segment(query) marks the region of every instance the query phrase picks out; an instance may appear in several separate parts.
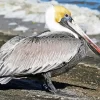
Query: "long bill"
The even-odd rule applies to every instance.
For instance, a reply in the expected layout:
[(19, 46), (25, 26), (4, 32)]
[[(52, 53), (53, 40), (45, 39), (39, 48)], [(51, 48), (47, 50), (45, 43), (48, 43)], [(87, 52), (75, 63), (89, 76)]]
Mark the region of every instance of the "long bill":
[(66, 23), (62, 23), (63, 25), (64, 26), (71, 30), (72, 32), (76, 33), (79, 37), (80, 39), (80, 37), (84, 39), (88, 44), (92, 51), (96, 54), (100, 56), (100, 48), (94, 43), (93, 42), (84, 32), (72, 19), (72, 22), (68, 22), (68, 20)]

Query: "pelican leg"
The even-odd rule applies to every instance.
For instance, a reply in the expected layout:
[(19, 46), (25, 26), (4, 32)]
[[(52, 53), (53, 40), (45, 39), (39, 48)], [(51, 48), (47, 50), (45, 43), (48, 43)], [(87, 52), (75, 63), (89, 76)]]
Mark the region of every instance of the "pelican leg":
[(51, 73), (49, 72), (47, 73), (42, 74), (45, 80), (44, 81), (43, 87), (48, 91), (52, 93), (57, 95), (62, 96), (71, 97), (69, 96), (73, 97), (71, 96), (76, 97), (75, 95), (71, 95), (69, 94), (56, 89), (52, 82), (50, 78), (51, 78)]
[(57, 92), (57, 90), (53, 84), (50, 78), (51, 78), (51, 74), (48, 72), (49, 73), (44, 73), (43, 75), (44, 79), (44, 83), (43, 86), (46, 90), (52, 92), (50, 93), (56, 94)]

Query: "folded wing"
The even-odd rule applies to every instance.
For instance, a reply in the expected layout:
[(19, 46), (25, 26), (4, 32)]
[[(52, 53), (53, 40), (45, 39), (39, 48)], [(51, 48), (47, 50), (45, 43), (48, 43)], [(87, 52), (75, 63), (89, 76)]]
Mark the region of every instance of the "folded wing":
[[(53, 70), (59, 68), (59, 65), (64, 62), (69, 62), (77, 53), (81, 45), (81, 41), (72, 37), (66, 36), (68, 35), (60, 34), (59, 35), (53, 34), (55, 35), (51, 34), (53, 35), (38, 37), (30, 37), (22, 39), (18, 44), (6, 54), (6, 57), (4, 54), (4, 60), (3, 58), (2, 60), (3, 56), (1, 57), (2, 61), (0, 65), (0, 76), (21, 75), (20, 74), (24, 75), (32, 73), (32, 74), (36, 74), (45, 72)], [(0, 81), (1, 84), (8, 83), (11, 78), (9, 77), (8, 79), (6, 78), (1, 78)], [(5, 81), (6, 79), (8, 80), (6, 81)]]

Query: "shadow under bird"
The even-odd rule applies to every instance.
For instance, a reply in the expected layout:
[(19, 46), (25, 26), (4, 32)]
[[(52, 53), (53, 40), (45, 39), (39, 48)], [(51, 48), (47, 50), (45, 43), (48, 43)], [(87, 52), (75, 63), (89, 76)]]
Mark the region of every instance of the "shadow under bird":
[(44, 88), (55, 94), (59, 93), (58, 92), (52, 83), (51, 79), (50, 78), (54, 76), (56, 76), (65, 72), (72, 68), (78, 63), (86, 56), (88, 46), (95, 54), (96, 54), (100, 56), (100, 48), (95, 44), (91, 41), (91, 40), (82, 30), (74, 21), (71, 16), (71, 12), (67, 9), (62, 6), (59, 6), (55, 5), (48, 8), (45, 14), (46, 23), (48, 27), (50, 30), (51, 31), (47, 33), (47, 32), (42, 33), (36, 36), (32, 36), (24, 38), (19, 36), (13, 38), (3, 45), (0, 50), (0, 82), (1, 84), (5, 84), (7, 83), (15, 77), (18, 77), (26, 75), (38, 75), (42, 76), (44, 81)]

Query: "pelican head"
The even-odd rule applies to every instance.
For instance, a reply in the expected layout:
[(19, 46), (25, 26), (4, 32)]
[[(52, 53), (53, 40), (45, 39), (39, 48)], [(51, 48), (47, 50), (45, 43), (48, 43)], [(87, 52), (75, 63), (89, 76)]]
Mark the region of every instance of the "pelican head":
[(66, 20), (70, 22), (72, 22), (71, 12), (69, 10), (62, 6), (54, 5), (56, 6), (52, 6), (48, 8), (45, 15), (46, 21), (46, 23), (48, 27), (50, 30), (51, 31), (63, 31), (68, 32), (72, 34), (77, 38), (79, 37), (74, 33), (74, 32), (67, 28), (63, 25), (61, 24), (62, 20), (65, 21), (63, 20), (67, 21)]
[(70, 33), (76, 37), (74, 38), (80, 38), (78, 39), (82, 38), (86, 41), (93, 51), (100, 56), (100, 49), (97, 45), (92, 42), (92, 41), (84, 32), (74, 21), (71, 15), (71, 12), (66, 8), (62, 6), (56, 5), (49, 7), (46, 12), (45, 15), (46, 23), (48, 27), (50, 30), (51, 31), (63, 31), (67, 33)]

